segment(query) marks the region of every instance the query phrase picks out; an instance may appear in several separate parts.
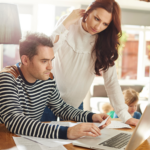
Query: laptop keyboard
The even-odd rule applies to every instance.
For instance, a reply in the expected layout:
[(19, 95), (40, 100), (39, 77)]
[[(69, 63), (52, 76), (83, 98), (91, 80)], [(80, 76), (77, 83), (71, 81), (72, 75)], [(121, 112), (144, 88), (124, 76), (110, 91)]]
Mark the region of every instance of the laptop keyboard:
[(131, 137), (131, 135), (125, 133), (121, 133), (117, 135), (99, 144), (100, 145), (101, 145), (114, 148), (118, 148), (119, 149), (127, 145), (129, 141), (129, 140)]

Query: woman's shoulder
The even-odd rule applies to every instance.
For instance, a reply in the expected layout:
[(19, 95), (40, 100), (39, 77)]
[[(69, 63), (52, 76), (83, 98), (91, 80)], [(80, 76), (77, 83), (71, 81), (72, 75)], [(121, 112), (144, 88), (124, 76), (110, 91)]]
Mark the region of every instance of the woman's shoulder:
[(62, 23), (69, 14), (67, 14), (62, 16), (61, 16), (57, 22), (56, 25), (56, 27)]
[[(70, 14), (64, 14), (66, 15), (62, 15), (59, 19), (56, 24), (56, 27), (60, 25), (68, 16)], [(70, 26), (68, 30), (69, 30), (72, 25), (74, 29), (74, 26), (79, 26), (80, 22), (80, 18), (79, 20), (71, 25)]]

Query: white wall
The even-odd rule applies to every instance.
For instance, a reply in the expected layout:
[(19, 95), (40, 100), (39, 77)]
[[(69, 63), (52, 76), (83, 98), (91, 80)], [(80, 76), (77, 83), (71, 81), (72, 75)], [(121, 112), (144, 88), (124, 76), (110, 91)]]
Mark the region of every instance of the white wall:
[[(10, 3), (25, 4), (36, 4), (41, 3), (50, 4), (54, 4), (69, 5), (88, 5), (94, 0), (54, 0), (56, 1), (52, 0), (0, 0), (0, 2)], [(118, 2), (121, 7), (122, 8), (136, 10), (145, 10), (150, 11), (150, 3), (137, 0), (116, 0), (116, 2)]]

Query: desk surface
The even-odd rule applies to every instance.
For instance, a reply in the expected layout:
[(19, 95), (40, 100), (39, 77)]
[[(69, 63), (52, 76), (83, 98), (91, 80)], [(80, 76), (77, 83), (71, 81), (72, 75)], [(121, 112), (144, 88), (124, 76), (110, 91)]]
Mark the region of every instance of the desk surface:
[[(8, 149), (18, 150), (12, 137), (13, 136), (17, 136), (17, 135), (10, 133), (6, 128), (4, 124), (0, 124), (0, 150), (7, 150), (5, 149), (10, 150)], [(150, 150), (150, 137), (146, 140), (145, 141), (145, 142), (139, 146), (136, 150)], [(74, 146), (71, 144), (66, 144), (68, 145), (63, 145), (65, 146), (67, 150), (90, 150), (88, 149), (79, 147), (75, 146)], [(134, 127), (131, 128), (133, 129), (119, 129), (122, 130), (127, 131), (131, 131), (131, 133), (134, 129)]]

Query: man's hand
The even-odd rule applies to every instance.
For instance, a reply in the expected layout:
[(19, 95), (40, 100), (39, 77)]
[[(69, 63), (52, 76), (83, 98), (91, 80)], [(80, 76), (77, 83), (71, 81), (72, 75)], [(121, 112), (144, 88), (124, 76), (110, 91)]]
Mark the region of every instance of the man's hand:
[(127, 124), (136, 126), (138, 124), (139, 120), (134, 118), (132, 118), (128, 119), (125, 123)]
[[(99, 122), (100, 123), (108, 117), (110, 115), (104, 114), (106, 113), (103, 113), (99, 114), (94, 114), (92, 117), (93, 122)], [(109, 117), (105, 124), (100, 127), (103, 128), (104, 128), (111, 123), (111, 118)]]
[(69, 139), (75, 139), (79, 138), (83, 136), (89, 136), (96, 137), (100, 135), (101, 135), (100, 129), (94, 124), (92, 123), (82, 123), (77, 125), (76, 125), (72, 127), (69, 127), (67, 133), (68, 140)]

